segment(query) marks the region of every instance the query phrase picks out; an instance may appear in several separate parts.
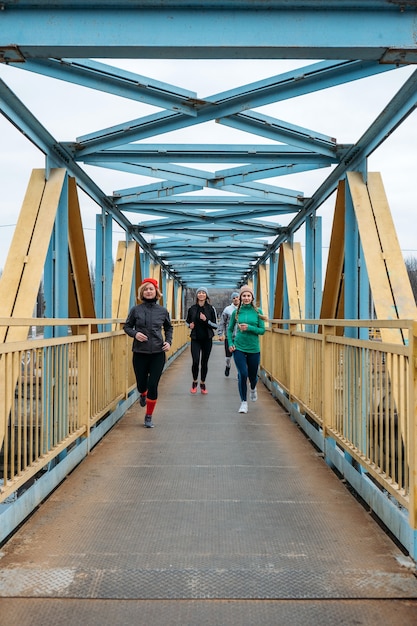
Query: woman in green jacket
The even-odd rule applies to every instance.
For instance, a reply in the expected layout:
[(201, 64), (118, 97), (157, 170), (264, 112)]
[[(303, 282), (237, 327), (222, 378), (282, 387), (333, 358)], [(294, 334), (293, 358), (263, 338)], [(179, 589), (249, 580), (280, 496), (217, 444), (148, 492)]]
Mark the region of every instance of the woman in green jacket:
[(248, 413), (247, 392), (247, 383), (248, 377), (250, 384), (250, 400), (257, 401), (257, 391), (256, 386), (258, 378), (258, 371), (260, 360), (260, 347), (259, 336), (264, 334), (265, 330), (264, 321), (266, 317), (259, 308), (255, 307), (253, 290), (247, 285), (243, 285), (240, 290), (238, 308), (232, 313), (228, 328), (228, 336), (229, 348), (233, 355), (238, 374), (238, 386), (241, 402), (239, 413)]

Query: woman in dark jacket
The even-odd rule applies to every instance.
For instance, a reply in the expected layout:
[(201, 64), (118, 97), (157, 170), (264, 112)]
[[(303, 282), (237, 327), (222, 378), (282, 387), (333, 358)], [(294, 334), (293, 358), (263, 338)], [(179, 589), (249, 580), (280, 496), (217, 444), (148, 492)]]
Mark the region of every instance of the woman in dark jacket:
[[(157, 281), (152, 278), (145, 278), (138, 290), (138, 299), (142, 302), (130, 310), (129, 314), (124, 326), (124, 331), (134, 339), (132, 348), (133, 352), (133, 366), (137, 383), (137, 388), (140, 394), (139, 402), (142, 407), (146, 407), (144, 426), (149, 428), (153, 427), (152, 417), (158, 397), (158, 385), (166, 360), (165, 352), (169, 351), (172, 343), (173, 329), (169, 314), (166, 308), (158, 304), (157, 300), (161, 297)], [(163, 338), (162, 328), (165, 334)]]
[(197, 291), (196, 303), (189, 308), (187, 315), (186, 322), (191, 330), (191, 342), (192, 370), (193, 382), (189, 393), (196, 394), (198, 385), (198, 377), (200, 366), (200, 357), (201, 359), (201, 368), (200, 389), (202, 394), (208, 394), (205, 382), (208, 369), (208, 362), (212, 347), (212, 339), (214, 335), (214, 331), (217, 327), (217, 317), (215, 309), (210, 303), (206, 287), (199, 287)]

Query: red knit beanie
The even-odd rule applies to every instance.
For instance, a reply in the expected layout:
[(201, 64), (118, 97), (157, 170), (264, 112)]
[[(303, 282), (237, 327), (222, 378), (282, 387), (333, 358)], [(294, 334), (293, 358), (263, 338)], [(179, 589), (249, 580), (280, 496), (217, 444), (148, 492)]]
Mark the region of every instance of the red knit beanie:
[(143, 278), (141, 285), (143, 285), (146, 283), (150, 283), (154, 285), (154, 286), (157, 290), (159, 289), (158, 282), (156, 279), (152, 278), (145, 278), (144, 280)]
[(156, 297), (158, 300), (161, 298), (161, 294), (157, 280), (153, 278), (145, 278), (139, 287), (138, 292), (138, 299), (142, 301), (143, 301), (143, 294), (146, 288), (146, 284), (151, 284), (155, 287), (156, 291)]

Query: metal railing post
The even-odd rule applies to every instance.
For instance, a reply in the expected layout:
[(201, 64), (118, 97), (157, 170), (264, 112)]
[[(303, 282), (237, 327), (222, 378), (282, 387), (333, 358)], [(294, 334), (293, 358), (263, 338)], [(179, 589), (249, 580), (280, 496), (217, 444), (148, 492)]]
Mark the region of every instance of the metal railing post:
[(85, 426), (85, 431), (83, 436), (89, 437), (90, 431), (91, 401), (91, 325), (87, 324), (78, 326), (78, 335), (85, 335), (85, 341), (79, 344), (79, 354), (77, 362), (78, 374), (78, 400), (79, 422), (79, 426)]

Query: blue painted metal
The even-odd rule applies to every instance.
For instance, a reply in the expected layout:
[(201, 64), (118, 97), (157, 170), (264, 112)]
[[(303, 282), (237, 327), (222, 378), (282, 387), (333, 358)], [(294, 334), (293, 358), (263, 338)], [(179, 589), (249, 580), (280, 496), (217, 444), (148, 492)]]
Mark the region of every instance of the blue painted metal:
[(316, 63), (235, 89), (207, 97), (200, 101), (196, 118), (173, 112), (161, 112), (114, 126), (110, 129), (104, 129), (78, 138), (71, 148), (79, 154), (84, 156), (93, 150), (102, 150), (126, 144), (126, 141), (138, 141), (164, 133), (170, 132), (224, 117), (236, 115), (252, 108), (290, 99), (392, 70), (392, 65), (382, 65), (372, 62), (354, 61), (328, 61)]
[[(44, 269), (44, 287), (45, 309), (45, 317), (54, 318), (68, 318), (68, 287), (67, 289), (69, 270), (68, 239), (68, 176), (66, 176), (63, 186), (57, 210), (53, 231), (48, 250), (47, 257)], [(53, 331), (50, 327), (45, 327), (45, 336), (67, 336), (67, 328), (64, 326), (55, 326)]]
[(142, 275), (142, 279), (150, 276), (150, 259), (149, 255), (145, 252), (142, 252), (140, 256)]
[[(373, 316), (370, 310), (370, 291), (369, 280), (363, 250), (360, 239), (356, 218), (353, 209), (352, 200), (347, 185), (346, 190), (345, 231), (345, 260), (344, 264), (345, 316), (346, 319), (369, 319)], [(358, 330), (356, 335), (351, 335), (359, 338), (368, 339), (368, 329), (364, 328)], [(349, 329), (346, 329), (347, 334)]]
[[(366, 89), (366, 78), (395, 71), (402, 65), (417, 63), (416, 28), (417, 8), (415, 0), (157, 0), (2, 0), (0, 26), (0, 76), (3, 62), (16, 72), (20, 69), (52, 78), (58, 90), (63, 81), (164, 110), (131, 120), (115, 120), (115, 125), (60, 142), (44, 127), (26, 105), (0, 80), (0, 112), (45, 155), (47, 177), (52, 167), (64, 167), (99, 208), (96, 247), (96, 314), (111, 317), (112, 233), (113, 221), (141, 246), (141, 275), (149, 275), (151, 262), (162, 264), (162, 289), (166, 290), (166, 276), (175, 277), (174, 294), (178, 293), (179, 284), (227, 288), (256, 278), (259, 265), (270, 262), (271, 296), (275, 290), (276, 252), (283, 241), (291, 241), (301, 226), (306, 225), (307, 312), (318, 318), (320, 248), (317, 212), (349, 170), (360, 170), (366, 178), (366, 160), (417, 106), (417, 71), (408, 79), (358, 141), (342, 144), (326, 134), (259, 112), (260, 107), (282, 103), (314, 93), (325, 99), (329, 88), (360, 80)], [(304, 66), (208, 96), (119, 67), (88, 59), (299, 59)], [(275, 384), (272, 389), (324, 454), (327, 462), (338, 469), (417, 560), (417, 532), (411, 530), (404, 515), (344, 456), (310, 424)], [(347, 197), (345, 280), (346, 284), (346, 317), (368, 317), (368, 281), (352, 207)], [(66, 301), (56, 301), (58, 277), (64, 278), (63, 235), (65, 231), (60, 210), (44, 274), (49, 316), (67, 316)], [(212, 123), (252, 135), (256, 139), (243, 145), (194, 143), (190, 145), (169, 143), (163, 135), (177, 131), (197, 132), (199, 125)], [(85, 164), (139, 176), (132, 187), (106, 194), (84, 169)], [(323, 172), (323, 179), (312, 193), (265, 184), (261, 180), (312, 170)], [(37, 504), (81, 457), (72, 454), (32, 488), (48, 482), (47, 488), (34, 497)], [(23, 499), (16, 508), (23, 519), (28, 512)], [(287, 291), (284, 287), (284, 318), (289, 314)], [(141, 184), (142, 175), (158, 180), (151, 184)], [(87, 454), (88, 443), (74, 449)]]
[(75, 84), (145, 103), (193, 116), (197, 115), (194, 105), (198, 95), (194, 92), (177, 87), (170, 87), (167, 83), (155, 80), (151, 78), (125, 71), (119, 68), (89, 60), (80, 62), (74, 59), (50, 59), (26, 60), (23, 69)]
[[(255, 0), (238, 1), (226, 0), (201, 2), (191, 1), (166, 0), (155, 5), (148, 1), (112, 4), (86, 0), (53, 2), (3, 0), (4, 11), (0, 27), (10, 33), (9, 44), (17, 42), (20, 53), (29, 58), (43, 57), (58, 58), (64, 57), (97, 58), (96, 50), (105, 40), (109, 58), (165, 58), (171, 54), (178, 58), (348, 58), (348, 52), (354, 51), (356, 57), (379, 59), (386, 50), (392, 48), (397, 51), (396, 59), (407, 60), (407, 51), (415, 50), (415, 41), (407, 14), (415, 12), (415, 6), (407, 2), (395, 2), (388, 0), (356, 2), (352, 0), (309, 2), (305, 0), (295, 0), (291, 2)], [(12, 49), (7, 57), (13, 59), (16, 55)], [(12, 36), (16, 32), (21, 33), (18, 38)]]
[(105, 215), (100, 214), (96, 216), (96, 225), (95, 256), (95, 275), (94, 296), (96, 316), (99, 318), (104, 318), (104, 305), (105, 299), (103, 287), (104, 267), (104, 260), (105, 240), (103, 235), (104, 225), (104, 221)]
[[(96, 217), (96, 252), (95, 301), (96, 313), (97, 317), (110, 319), (112, 316), (112, 275), (113, 267), (112, 244), (112, 219), (110, 215), (104, 212)], [(110, 330), (110, 325), (104, 325), (103, 329)]]
[[(310, 319), (317, 319), (320, 317), (322, 285), (322, 218), (313, 214), (306, 222), (306, 234), (305, 239), (306, 243), (305, 262), (305, 318)], [(310, 325), (308, 330), (314, 331), (315, 327)]]
[(322, 154), (331, 157), (335, 155), (341, 156), (340, 151), (346, 151), (351, 145), (339, 146), (334, 138), (319, 133), (315, 130), (297, 126), (288, 122), (264, 115), (258, 112), (249, 111), (238, 113), (228, 117), (217, 119), (218, 123), (268, 139), (308, 150), (312, 150), (317, 154)]
[[(115, 3), (86, 0), (66, 0), (38, 2), (34, 0), (4, 0), (0, 26), (0, 60), (16, 68), (50, 77), (59, 85), (63, 81), (162, 109), (155, 113), (96, 130), (69, 141), (58, 142), (4, 84), (0, 82), (0, 108), (4, 115), (45, 154), (48, 167), (66, 167), (78, 184), (130, 237), (137, 241), (149, 261), (160, 263), (164, 272), (185, 286), (200, 283), (226, 288), (256, 276), (257, 269), (317, 211), (349, 169), (361, 168), (368, 155), (413, 111), (416, 104), (417, 77), (411, 77), (357, 143), (339, 144), (335, 138), (259, 111), (259, 107), (281, 103), (314, 93), (326, 96), (326, 89), (392, 71), (404, 64), (416, 62), (415, 27), (417, 8), (414, 2), (383, 0), (208, 0), (159, 0), (157, 7), (152, 0), (132, 0)], [(102, 59), (303, 59), (297, 68), (204, 97), (194, 91), (124, 68), (87, 58)], [(185, 130), (213, 122), (256, 136), (262, 143), (238, 144), (171, 144), (163, 140), (166, 133)], [(82, 163), (159, 180), (153, 184), (140, 184), (106, 195), (84, 170)], [(323, 169), (323, 181), (312, 195), (263, 183), (263, 179), (310, 171)], [(234, 257), (234, 265), (224, 268), (219, 258)], [(235, 249), (244, 243), (249, 255), (239, 256)], [(221, 163), (234, 164), (227, 169), (217, 169)], [(189, 193), (204, 189), (198, 199)], [(186, 263), (176, 265), (179, 252)], [(314, 240), (305, 243), (314, 250)], [(238, 198), (232, 208), (231, 198)]]
[[(354, 212), (352, 200), (348, 186), (346, 186), (345, 199), (345, 247), (344, 270), (344, 319), (359, 319), (359, 300), (358, 296), (359, 290), (359, 276), (360, 242), (358, 228)], [(347, 336), (357, 337), (353, 328), (347, 328), (345, 331)]]
[[(160, 143), (162, 144), (129, 144), (104, 151), (90, 153), (86, 156), (79, 156), (75, 153), (76, 160), (97, 164), (115, 161), (143, 164), (168, 163), (172, 161), (176, 163), (202, 162), (227, 163), (251, 162), (266, 165), (281, 166), (296, 163), (329, 166), (339, 161), (334, 152), (332, 154), (326, 155), (302, 149), (290, 148), (279, 145), (275, 146), (261, 145), (235, 145), (225, 144), (221, 146), (215, 145), (184, 145)], [(258, 171), (262, 171), (260, 165)]]

